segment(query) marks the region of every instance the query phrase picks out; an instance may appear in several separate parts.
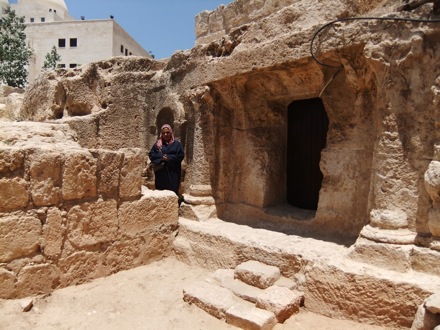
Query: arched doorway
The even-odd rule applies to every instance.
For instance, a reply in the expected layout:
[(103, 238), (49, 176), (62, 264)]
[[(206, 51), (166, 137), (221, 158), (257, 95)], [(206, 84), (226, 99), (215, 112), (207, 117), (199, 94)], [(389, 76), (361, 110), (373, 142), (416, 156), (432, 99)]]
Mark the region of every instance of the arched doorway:
[(318, 205), (319, 193), (323, 177), (319, 167), (321, 150), (325, 147), (328, 127), (328, 118), (322, 101), (318, 98), (300, 100), (292, 102), (288, 107), (287, 174), (286, 172), (287, 184), (287, 202), (292, 205), (300, 208), (307, 209), (316, 210)]

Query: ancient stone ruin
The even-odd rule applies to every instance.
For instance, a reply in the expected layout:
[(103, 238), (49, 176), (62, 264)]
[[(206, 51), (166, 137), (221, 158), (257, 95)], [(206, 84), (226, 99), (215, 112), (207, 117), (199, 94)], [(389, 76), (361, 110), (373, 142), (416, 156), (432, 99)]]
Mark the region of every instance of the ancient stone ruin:
[[(212, 12), (201, 12), (196, 18), (196, 46), (190, 50), (176, 52), (171, 58), (158, 61), (137, 57), (117, 57), (68, 70), (62, 69), (40, 75), (25, 92), (20, 111), (8, 111), (10, 120), (0, 123), (0, 298), (16, 298), (42, 293), (148, 263), (171, 254), (188, 263), (213, 270), (233, 269), (245, 262), (254, 261), (278, 268), (304, 295), (303, 304), (306, 309), (326, 316), (397, 328), (429, 329), (439, 325), (440, 259), (440, 155), (439, 128), (440, 86), (439, 19), (431, 1), (410, 11), (402, 11), (402, 1), (359, 1), (237, 0)], [(163, 123), (171, 123), (186, 152), (181, 190), (185, 200), (179, 209), (174, 193), (154, 190), (153, 177), (146, 155)]]

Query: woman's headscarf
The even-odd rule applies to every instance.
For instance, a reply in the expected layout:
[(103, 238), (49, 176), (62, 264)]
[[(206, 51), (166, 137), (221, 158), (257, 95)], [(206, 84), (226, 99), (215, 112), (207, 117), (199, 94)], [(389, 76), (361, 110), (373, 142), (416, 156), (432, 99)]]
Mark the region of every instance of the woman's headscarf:
[(159, 150), (163, 149), (162, 148), (163, 143), (162, 136), (162, 132), (164, 128), (168, 128), (170, 132), (171, 137), (169, 143), (167, 144), (172, 144), (174, 141), (174, 134), (172, 129), (170, 125), (169, 124), (165, 124), (161, 127), (160, 132), (160, 134), (158, 140), (156, 144)]

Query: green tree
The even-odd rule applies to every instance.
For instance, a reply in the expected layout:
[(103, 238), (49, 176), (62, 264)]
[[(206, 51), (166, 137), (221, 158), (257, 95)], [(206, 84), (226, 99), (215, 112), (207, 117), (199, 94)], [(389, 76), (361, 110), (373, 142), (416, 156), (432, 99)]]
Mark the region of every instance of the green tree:
[(25, 19), (26, 18), (17, 16), (14, 10), (9, 7), (7, 7), (3, 16), (0, 22), (0, 80), (9, 86), (23, 88), (27, 83), (27, 75), (28, 77), (27, 66), (32, 55), (33, 51), (26, 43), (26, 36), (24, 32), (26, 27), (24, 23)]
[(57, 67), (57, 63), (61, 61), (61, 56), (58, 54), (56, 46), (53, 46), (50, 52), (46, 54), (45, 59), (42, 70), (55, 70)]

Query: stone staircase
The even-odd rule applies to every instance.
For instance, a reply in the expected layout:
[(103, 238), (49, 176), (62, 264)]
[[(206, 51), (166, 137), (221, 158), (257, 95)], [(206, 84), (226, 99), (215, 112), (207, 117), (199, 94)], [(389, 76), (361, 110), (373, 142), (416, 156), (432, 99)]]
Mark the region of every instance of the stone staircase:
[(281, 275), (279, 268), (251, 260), (240, 264), (234, 269), (220, 269), (216, 271), (203, 281), (194, 282), (183, 290), (184, 300), (199, 307), (216, 318), (223, 319), (230, 324), (243, 329), (257, 329), (268, 330), (273, 328), (278, 322), (282, 323), (292, 315), (298, 312), (304, 300), (304, 294), (296, 289), (295, 282)]

